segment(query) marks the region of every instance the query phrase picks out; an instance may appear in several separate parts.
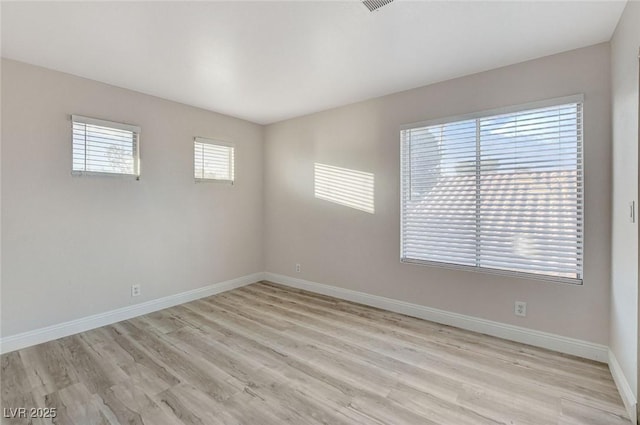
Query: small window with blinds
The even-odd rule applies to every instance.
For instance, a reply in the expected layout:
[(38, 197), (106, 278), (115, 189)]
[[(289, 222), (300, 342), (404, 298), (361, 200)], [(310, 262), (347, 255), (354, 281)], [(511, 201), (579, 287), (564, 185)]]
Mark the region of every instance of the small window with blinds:
[(72, 174), (78, 175), (87, 174), (116, 175), (124, 175), (139, 176), (139, 140), (140, 128), (132, 125), (106, 121), (72, 114)]
[(577, 283), (581, 283), (583, 276), (583, 166), (582, 95), (519, 107), (404, 127), (401, 131), (401, 258), (403, 262), (437, 265)]
[(234, 146), (228, 143), (197, 137), (194, 142), (194, 176), (197, 181), (214, 181), (234, 183)]

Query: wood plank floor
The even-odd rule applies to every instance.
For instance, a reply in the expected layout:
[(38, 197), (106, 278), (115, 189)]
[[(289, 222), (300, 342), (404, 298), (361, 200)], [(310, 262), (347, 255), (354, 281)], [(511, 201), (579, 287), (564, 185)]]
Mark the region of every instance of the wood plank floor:
[(3, 424), (190, 424), (303, 424), (424, 424), (471, 425), (522, 424), (541, 425), (630, 424), (606, 365), (268, 283), (263, 282), (123, 322), (3, 355), (1, 407), (56, 407), (57, 419), (3, 419)]

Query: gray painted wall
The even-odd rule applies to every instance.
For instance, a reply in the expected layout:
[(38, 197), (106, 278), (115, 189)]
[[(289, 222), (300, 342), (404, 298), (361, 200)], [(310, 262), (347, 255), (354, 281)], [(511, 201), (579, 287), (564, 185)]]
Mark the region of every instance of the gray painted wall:
[[(609, 343), (611, 193), (610, 48), (606, 43), (440, 83), (263, 127), (221, 115), (64, 74), (8, 60), (2, 61), (2, 335), (7, 336), (264, 270), (603, 344)], [(576, 94), (585, 94), (585, 125), (586, 187), (585, 282), (581, 286), (399, 263), (399, 128), (402, 124)], [(71, 112), (142, 126), (142, 180), (71, 176)], [(375, 215), (313, 198), (313, 164), (317, 162), (375, 173)], [(192, 136), (219, 137), (237, 143), (236, 185), (194, 184), (192, 174)], [(528, 301), (528, 317), (520, 318), (513, 315), (514, 300)], [(131, 299), (130, 284), (142, 283), (143, 297)], [(296, 262), (303, 266), (300, 274), (294, 272)]]
[(638, 56), (640, 45), (640, 2), (629, 1), (618, 25), (611, 42), (612, 60), (612, 119), (613, 141), (613, 179), (611, 309), (610, 347), (617, 359), (637, 399), (638, 325), (638, 225), (629, 222), (627, 218), (629, 201), (638, 201)]
[[(263, 128), (256, 124), (65, 74), (9, 60), (2, 60), (2, 336), (7, 336), (220, 282), (264, 270), (262, 249), (263, 205), (262, 196)], [(71, 113), (141, 125), (141, 179), (110, 177), (72, 177), (71, 172), (71, 118)], [(236, 184), (195, 183), (193, 176), (193, 136), (220, 138), (236, 143)], [(133, 283), (142, 284), (142, 296), (131, 299), (130, 288)]]
[[(609, 335), (611, 162), (610, 87), (610, 51), (608, 43), (589, 47), (387, 96), (270, 125), (265, 131), (265, 250), (267, 271), (474, 316), (607, 345)], [(586, 229), (584, 285), (580, 286), (399, 263), (400, 213), (399, 127), (404, 124), (570, 95), (585, 94), (584, 116)], [(375, 173), (375, 215), (314, 198), (314, 162)], [(528, 302), (527, 318), (516, 317), (513, 312), (515, 300)], [(302, 265), (301, 273), (294, 272), (296, 262)]]

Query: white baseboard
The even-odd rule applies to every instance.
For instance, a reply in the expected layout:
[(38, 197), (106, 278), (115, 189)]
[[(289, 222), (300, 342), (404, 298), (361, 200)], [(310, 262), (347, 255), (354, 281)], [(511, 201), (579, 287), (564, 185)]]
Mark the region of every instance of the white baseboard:
[(609, 364), (611, 372), (633, 424), (636, 424), (636, 399), (613, 352), (603, 345), (530, 329), (437, 309), (420, 305), (282, 275), (267, 272), (252, 274), (173, 295), (62, 323), (35, 330), (0, 338), (0, 354), (6, 353), (114, 323), (237, 288), (263, 280), (267, 280), (288, 286), (338, 298), (439, 323), (573, 355)]
[(618, 361), (614, 353), (609, 349), (608, 354), (609, 359), (608, 361), (609, 367), (615, 383), (621, 396), (626, 409), (631, 419), (632, 424), (636, 424), (638, 419), (637, 416), (636, 406), (637, 402), (630, 385), (626, 378)]
[(610, 354), (607, 346), (540, 331), (446, 311), (411, 303), (313, 282), (278, 274), (266, 272), (264, 278), (269, 281), (300, 289), (379, 308), (455, 327), (501, 338), (601, 362), (607, 363)]
[(446, 311), (406, 302), (272, 273), (256, 273), (193, 290), (98, 314), (18, 334), (0, 338), (0, 353), (5, 353), (114, 323), (247, 285), (264, 279), (289, 286), (399, 313), (435, 322), (556, 351), (611, 364), (608, 347), (598, 344), (516, 326)]
[(133, 305), (78, 319), (18, 334), (0, 338), (0, 354), (9, 352), (100, 327), (177, 305), (241, 287), (263, 280), (265, 273), (252, 274), (214, 284), (200, 288)]

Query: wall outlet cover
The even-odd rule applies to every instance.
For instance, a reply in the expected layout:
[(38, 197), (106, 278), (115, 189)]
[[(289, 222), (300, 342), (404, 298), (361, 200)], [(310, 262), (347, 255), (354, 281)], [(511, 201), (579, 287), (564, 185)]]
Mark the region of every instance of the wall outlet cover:
[(527, 303), (525, 302), (520, 301), (516, 301), (514, 307), (514, 315), (522, 317), (526, 317)]

